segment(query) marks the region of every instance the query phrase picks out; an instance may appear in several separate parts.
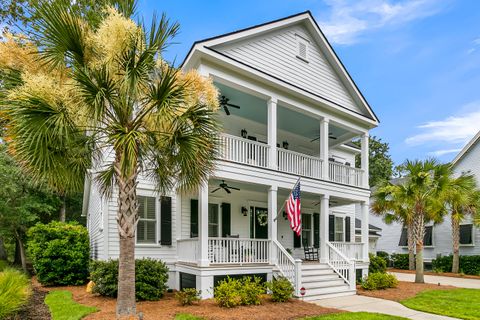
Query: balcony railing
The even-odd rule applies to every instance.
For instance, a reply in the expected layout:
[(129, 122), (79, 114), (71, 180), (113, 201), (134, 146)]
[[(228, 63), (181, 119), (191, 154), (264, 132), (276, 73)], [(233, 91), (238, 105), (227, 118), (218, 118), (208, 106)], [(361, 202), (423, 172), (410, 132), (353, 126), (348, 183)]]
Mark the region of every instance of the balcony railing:
[(356, 186), (362, 186), (362, 182), (363, 170), (357, 168), (334, 162), (329, 161), (329, 180), (338, 183)]
[(278, 166), (278, 170), (283, 172), (290, 173), (297, 175), (320, 179), (322, 178), (322, 160), (316, 157), (310, 156), (296, 152), (288, 150), (282, 149), (277, 149)]
[(266, 144), (258, 142), (227, 134), (221, 134), (221, 149), (220, 154), (222, 159), (240, 163), (252, 165), (265, 168), (268, 167), (268, 160), (269, 146)]
[(188, 239), (183, 239), (177, 240), (177, 245), (178, 261), (195, 264), (197, 263), (199, 258), (198, 255), (198, 238), (192, 238)]
[(362, 260), (363, 258), (363, 243), (347, 242), (330, 242), (330, 244), (343, 254), (345, 256), (350, 259), (355, 260)]
[(270, 255), (269, 256), (270, 241), (266, 239), (249, 239), (227, 238), (208, 238), (208, 257), (211, 264), (241, 264), (264, 263), (269, 263)]

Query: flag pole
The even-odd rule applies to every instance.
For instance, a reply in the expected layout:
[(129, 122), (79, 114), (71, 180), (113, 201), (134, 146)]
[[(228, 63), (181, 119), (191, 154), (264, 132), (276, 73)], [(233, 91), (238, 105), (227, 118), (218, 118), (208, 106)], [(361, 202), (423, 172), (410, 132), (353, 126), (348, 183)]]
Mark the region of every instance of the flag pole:
[[(292, 192), (292, 190), (289, 195), (285, 201), (283, 203), (282, 207), (277, 211), (277, 215), (276, 216), (273, 220), (274, 222), (278, 220), (278, 217), (280, 213), (283, 209), (285, 206), (285, 204), (287, 200), (290, 196)], [(300, 180), (301, 178), (300, 176), (295, 183), (294, 186), (295, 187)], [(292, 189), (293, 191), (293, 188)]]

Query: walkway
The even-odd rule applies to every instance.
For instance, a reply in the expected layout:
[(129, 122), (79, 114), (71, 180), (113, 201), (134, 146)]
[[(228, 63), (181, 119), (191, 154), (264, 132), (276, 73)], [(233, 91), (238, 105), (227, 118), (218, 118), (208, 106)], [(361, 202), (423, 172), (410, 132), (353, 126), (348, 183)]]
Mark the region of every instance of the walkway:
[[(460, 278), (440, 276), (426, 275), (425, 274), (424, 279), (426, 283), (438, 284), (439, 283), (442, 285), (448, 285), (457, 287), (464, 288), (480, 289), (480, 280), (474, 279)], [(392, 272), (396, 276), (399, 281), (414, 282), (415, 274), (406, 273)]]
[(397, 302), (393, 301), (369, 297), (357, 295), (349, 296), (312, 301), (315, 304), (325, 307), (338, 309), (351, 312), (364, 312), (379, 313), (403, 317), (416, 320), (450, 320), (455, 318), (431, 314), (410, 309)]

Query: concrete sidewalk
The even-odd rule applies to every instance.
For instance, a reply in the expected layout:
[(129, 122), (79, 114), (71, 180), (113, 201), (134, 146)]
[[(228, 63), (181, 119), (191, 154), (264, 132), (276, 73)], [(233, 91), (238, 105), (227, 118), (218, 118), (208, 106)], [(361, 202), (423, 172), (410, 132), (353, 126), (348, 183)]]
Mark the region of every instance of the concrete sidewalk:
[(416, 320), (440, 320), (457, 319), (449, 317), (431, 314), (410, 309), (397, 302), (393, 301), (369, 297), (357, 295), (348, 296), (312, 301), (314, 303), (323, 307), (333, 308), (351, 312), (363, 312), (380, 313), (395, 316), (399, 316)]
[[(461, 278), (440, 276), (426, 275), (425, 274), (424, 279), (426, 283), (446, 285), (453, 286), (461, 288), (465, 288), (480, 289), (480, 280), (474, 279)], [(415, 274), (395, 272), (390, 272), (395, 275), (399, 281), (410, 282), (414, 282), (415, 278)]]

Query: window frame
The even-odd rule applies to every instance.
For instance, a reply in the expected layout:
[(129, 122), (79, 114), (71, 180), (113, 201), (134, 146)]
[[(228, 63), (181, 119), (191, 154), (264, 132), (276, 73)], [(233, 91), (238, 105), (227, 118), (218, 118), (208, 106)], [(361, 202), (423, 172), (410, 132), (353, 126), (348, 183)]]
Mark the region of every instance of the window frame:
[[(334, 242), (340, 242), (344, 243), (346, 238), (345, 221), (345, 216), (342, 215), (342, 216), (335, 214), (334, 215), (335, 219), (334, 226)], [(336, 237), (338, 232), (337, 231), (337, 225), (340, 225), (336, 222), (339, 221), (336, 219), (340, 219), (342, 221), (340, 224), (342, 228), (342, 232), (341, 230), (342, 236), (342, 240), (337, 240)]]
[[(425, 240), (424, 243), (424, 248), (434, 248), (435, 246), (435, 238), (434, 233), (435, 229), (433, 224), (429, 224), (424, 226), (426, 227), (424, 228), (431, 227), (432, 229), (432, 244), (430, 245), (425, 245)], [(426, 233), (425, 234), (426, 236)]]
[[(213, 205), (217, 207), (217, 223), (215, 224), (211, 223), (209, 218), (210, 216), (210, 211), (209, 209), (208, 212), (208, 238), (220, 238), (221, 232), (222, 221), (221, 220), (221, 204), (215, 201), (209, 201), (208, 205), (210, 210), (210, 207), (212, 205)], [(215, 236), (210, 236), (209, 231), (210, 233), (210, 225), (216, 225), (217, 233), (217, 235)]]
[[(466, 223), (468, 222), (463, 222), (465, 223), (460, 223), (460, 227), (463, 225), (471, 225), (472, 227), (471, 232), (471, 236), (472, 242), (469, 244), (464, 244), (460, 243), (458, 244), (462, 247), (474, 247), (475, 245), (475, 226), (472, 222)], [(459, 230), (460, 233), (460, 228)], [(459, 240), (460, 242), (460, 239)]]
[[(147, 197), (154, 198), (155, 200), (155, 241), (152, 243), (144, 243), (138, 242), (138, 225), (137, 223), (137, 228), (135, 234), (135, 246), (138, 247), (159, 247), (161, 246), (160, 241), (160, 232), (159, 228), (160, 218), (160, 207), (159, 202), (161, 197), (153, 192), (149, 192), (144, 190), (142, 191), (138, 190), (140, 191), (137, 191), (137, 197)], [(140, 216), (138, 221), (143, 220), (147, 220), (147, 219), (140, 219)], [(148, 219), (150, 221), (154, 220), (152, 219)]]
[[(314, 246), (313, 231), (313, 213), (307, 212), (302, 212), (302, 225), (301, 244), (302, 249), (304, 246), (303, 242), (304, 238), (304, 233), (302, 233), (306, 230), (308, 233), (309, 231), (308, 238), (308, 247), (312, 247)], [(310, 225), (308, 229), (305, 229), (303, 223), (305, 222), (304, 221), (303, 217), (308, 215), (309, 217)]]

